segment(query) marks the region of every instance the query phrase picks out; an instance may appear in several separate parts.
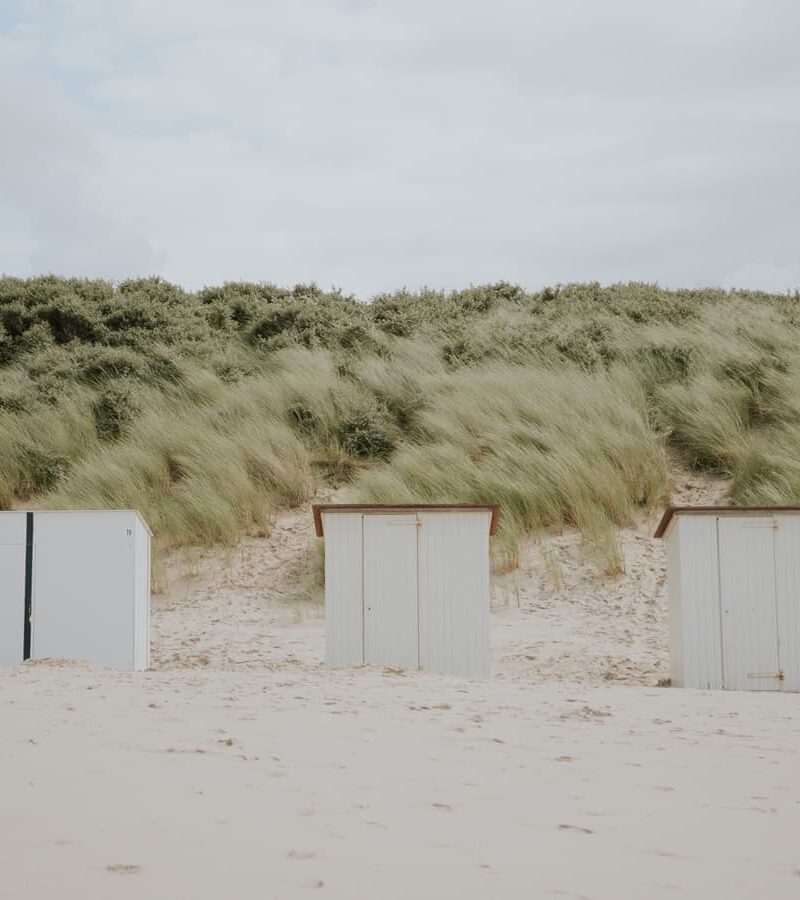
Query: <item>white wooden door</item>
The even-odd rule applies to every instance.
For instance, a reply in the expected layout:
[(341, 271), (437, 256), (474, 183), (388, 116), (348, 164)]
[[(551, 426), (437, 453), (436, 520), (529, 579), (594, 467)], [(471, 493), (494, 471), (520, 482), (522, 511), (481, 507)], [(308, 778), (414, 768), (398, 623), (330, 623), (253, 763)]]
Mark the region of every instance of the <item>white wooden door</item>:
[(774, 521), (771, 516), (737, 516), (718, 518), (722, 654), (724, 688), (735, 690), (778, 690), (780, 686), (776, 608), (776, 587)]
[(460, 512), (420, 512), (419, 555), (420, 667), (428, 671), (472, 677), (487, 677), (490, 672), (489, 615), (489, 533), (491, 512), (473, 510)]
[(419, 642), (417, 564), (417, 519), (416, 515), (364, 515), (363, 524), (364, 662), (415, 669), (419, 667)]

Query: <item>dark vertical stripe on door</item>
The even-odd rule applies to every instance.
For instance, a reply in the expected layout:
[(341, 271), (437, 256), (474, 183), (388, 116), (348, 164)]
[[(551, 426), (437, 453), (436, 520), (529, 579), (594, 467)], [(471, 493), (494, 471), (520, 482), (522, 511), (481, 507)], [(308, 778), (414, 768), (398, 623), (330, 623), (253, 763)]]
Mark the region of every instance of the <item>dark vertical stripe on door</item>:
[(26, 548), (25, 561), (24, 626), (23, 649), (23, 660), (29, 659), (31, 655), (31, 633), (32, 599), (33, 550), (33, 513), (29, 511), (26, 515)]

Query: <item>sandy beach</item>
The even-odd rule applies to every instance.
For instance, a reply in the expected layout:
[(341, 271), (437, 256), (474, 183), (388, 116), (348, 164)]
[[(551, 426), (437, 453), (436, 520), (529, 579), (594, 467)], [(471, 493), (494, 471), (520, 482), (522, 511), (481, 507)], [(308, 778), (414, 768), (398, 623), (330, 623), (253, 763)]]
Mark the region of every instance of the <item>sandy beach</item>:
[(217, 550), (173, 558), (167, 567), (167, 590), (153, 601), (153, 669), (143, 674), (116, 673), (45, 661), (0, 671), (0, 788), (3, 797), (2, 896), (11, 900), (104, 900), (109, 897), (200, 898), (245, 897), (518, 898), (796, 897), (800, 891), (800, 768), (798, 696), (680, 691), (656, 686), (668, 672), (662, 548), (645, 522), (620, 534), (627, 571), (617, 579), (599, 577), (584, 560), (578, 535), (566, 534), (524, 546), (519, 570), (495, 578), (492, 624), (494, 678), (485, 682), (366, 668), (332, 672), (322, 666), (322, 611), (293, 602), (295, 563), (310, 547), (310, 516), (299, 510), (279, 517), (268, 538), (246, 540), (234, 551)]
[(431, 676), (359, 671), (336, 673), (255, 672), (151, 673), (136, 676), (37, 666), (3, 674), (1, 685), (4, 898), (197, 897), (372, 897), (399, 898), (568, 897), (796, 897), (800, 886), (797, 698), (793, 696), (718, 695), (632, 687), (594, 687), (498, 680), (480, 685)]

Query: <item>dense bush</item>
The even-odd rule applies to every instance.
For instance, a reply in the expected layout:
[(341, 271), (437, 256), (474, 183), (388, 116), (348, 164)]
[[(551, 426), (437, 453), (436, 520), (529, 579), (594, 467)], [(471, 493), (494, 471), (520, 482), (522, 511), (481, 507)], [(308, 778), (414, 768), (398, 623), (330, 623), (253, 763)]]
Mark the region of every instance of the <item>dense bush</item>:
[(99, 437), (104, 440), (116, 440), (122, 436), (134, 419), (140, 408), (131, 385), (126, 383), (117, 383), (104, 388), (95, 399), (92, 406), (96, 429)]
[(338, 437), (344, 451), (353, 457), (362, 458), (384, 458), (389, 456), (397, 443), (388, 413), (375, 405), (358, 411), (342, 419), (338, 428)]

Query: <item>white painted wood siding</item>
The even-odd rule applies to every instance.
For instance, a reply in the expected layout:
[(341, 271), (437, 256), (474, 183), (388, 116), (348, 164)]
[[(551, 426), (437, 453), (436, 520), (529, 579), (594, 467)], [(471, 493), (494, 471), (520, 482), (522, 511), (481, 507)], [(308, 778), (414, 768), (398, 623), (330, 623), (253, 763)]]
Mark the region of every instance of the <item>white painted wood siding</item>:
[(362, 528), (363, 516), (358, 513), (323, 514), (325, 541), (325, 624), (326, 634), (325, 649), (327, 665), (334, 667), (364, 664), (363, 626), (363, 585)]
[(667, 589), (670, 665), (670, 676), (672, 685), (676, 687), (685, 687), (683, 626), (682, 606), (680, 541), (681, 529), (678, 523), (674, 523), (665, 537), (667, 564)]
[(784, 674), (784, 680), (780, 685), (781, 690), (800, 691), (800, 515), (776, 514), (775, 520), (778, 527), (775, 534), (777, 620), (778, 624), (778, 657), (780, 668)]
[(679, 517), (674, 527), (679, 529), (680, 575), (680, 647), (677, 651), (682, 668), (677, 686), (705, 689), (721, 689), (723, 684), (720, 609), (719, 568), (717, 546), (717, 521), (715, 516), (688, 515)]
[(739, 511), (725, 514), (677, 514), (666, 535), (671, 676), (676, 687), (800, 691), (800, 514)]
[(133, 621), (134, 635), (134, 670), (144, 670), (150, 667), (150, 602), (151, 568), (150, 533), (143, 520), (136, 518), (134, 522), (135, 534), (135, 572)]
[(771, 516), (731, 516), (718, 519), (723, 661), (723, 679), (725, 687), (732, 690), (778, 690), (778, 643), (776, 597), (774, 523)]
[(21, 663), (23, 658), (25, 585), (25, 573), (26, 513), (9, 511), (0, 513), (0, 665), (15, 665)]
[(364, 662), (413, 669), (419, 666), (419, 622), (417, 576), (417, 541), (418, 523), (416, 515), (367, 515), (363, 517), (364, 648)]
[(85, 660), (94, 665), (130, 669), (134, 668), (135, 515), (130, 512), (35, 512), (34, 539), (32, 649), (32, 658), (55, 657)]
[(332, 666), (372, 664), (483, 678), (490, 672), (489, 611), (489, 536), (492, 512), (488, 509), (459, 509), (413, 511), (365, 510), (321, 512), (325, 539), (326, 663)]
[(487, 677), (490, 672), (489, 613), (489, 532), (491, 513), (486, 511), (464, 512), (419, 512), (419, 663), (421, 668), (433, 672), (473, 677)]

